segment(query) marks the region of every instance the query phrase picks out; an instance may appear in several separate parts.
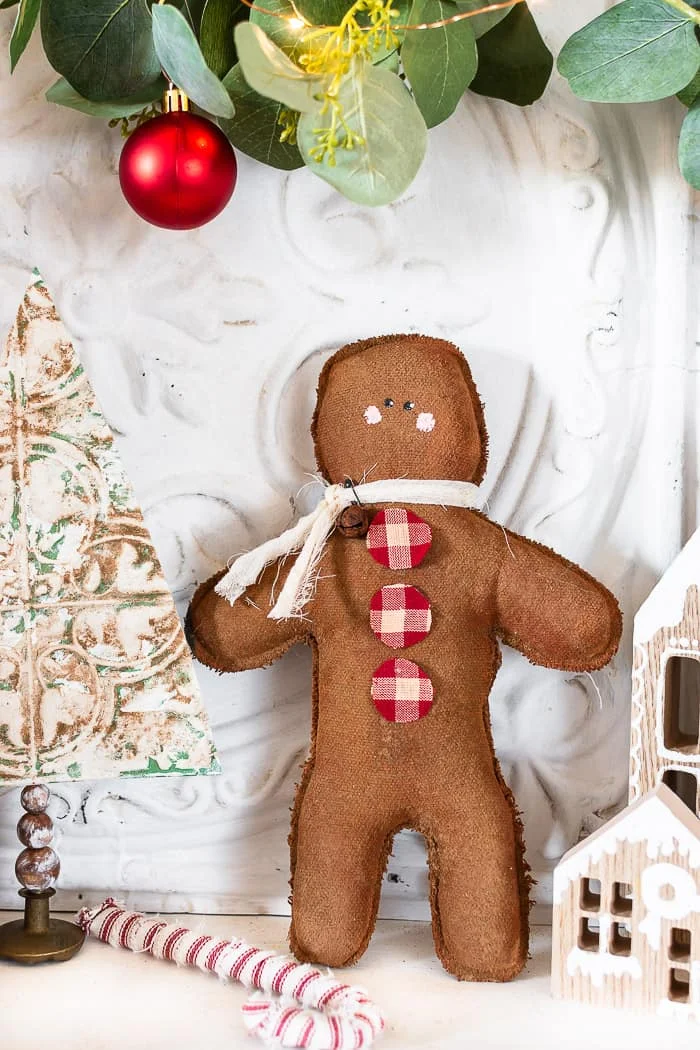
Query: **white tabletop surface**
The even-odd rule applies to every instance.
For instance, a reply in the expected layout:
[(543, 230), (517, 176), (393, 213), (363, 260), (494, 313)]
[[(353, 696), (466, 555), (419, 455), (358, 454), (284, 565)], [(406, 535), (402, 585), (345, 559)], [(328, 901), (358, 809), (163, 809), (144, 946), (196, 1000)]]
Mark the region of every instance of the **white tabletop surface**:
[[(444, 1050), (448, 1048), (562, 1050), (697, 1050), (700, 1032), (697, 1025), (556, 1002), (549, 997), (549, 928), (535, 927), (531, 959), (523, 975), (509, 985), (457, 983), (442, 970), (433, 953), (429, 925), (420, 922), (381, 921), (367, 954), (353, 970), (343, 972), (344, 978), (363, 985), (385, 1012), (389, 1027), (378, 1045), (387, 1050)], [(240, 986), (226, 986), (208, 975), (88, 941), (78, 957), (66, 964), (27, 968), (0, 962), (0, 1049), (7, 1050), (171, 1050), (182, 1047), (191, 1050), (254, 1050), (256, 1043), (245, 1034), (239, 1010), (246, 994)], [(188, 925), (215, 935), (242, 937), (259, 946), (280, 949), (285, 944), (286, 918), (189, 916)]]

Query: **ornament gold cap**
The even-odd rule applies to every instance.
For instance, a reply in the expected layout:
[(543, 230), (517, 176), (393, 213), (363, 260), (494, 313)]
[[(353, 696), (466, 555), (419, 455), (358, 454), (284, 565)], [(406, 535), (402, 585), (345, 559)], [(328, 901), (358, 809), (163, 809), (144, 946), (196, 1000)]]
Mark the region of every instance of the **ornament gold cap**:
[(165, 91), (163, 99), (163, 113), (180, 112), (187, 112), (189, 109), (189, 98), (183, 91), (171, 84), (169, 88)]

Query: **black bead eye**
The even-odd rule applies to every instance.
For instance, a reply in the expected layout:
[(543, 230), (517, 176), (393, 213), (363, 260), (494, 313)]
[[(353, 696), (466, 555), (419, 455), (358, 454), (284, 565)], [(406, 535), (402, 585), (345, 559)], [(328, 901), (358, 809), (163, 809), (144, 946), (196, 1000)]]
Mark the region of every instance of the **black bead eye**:
[(388, 397), (384, 399), (384, 406), (388, 408), (390, 408), (394, 406), (394, 402), (392, 398)]
[(408, 411), (412, 411), (415, 406), (415, 402), (409, 400), (405, 402), (403, 406), (404, 410)]

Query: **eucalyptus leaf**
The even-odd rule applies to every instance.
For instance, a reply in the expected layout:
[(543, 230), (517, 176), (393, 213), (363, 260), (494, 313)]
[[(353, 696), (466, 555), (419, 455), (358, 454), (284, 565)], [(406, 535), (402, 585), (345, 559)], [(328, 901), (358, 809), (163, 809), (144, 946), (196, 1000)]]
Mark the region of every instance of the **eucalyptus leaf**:
[(246, 81), (240, 65), (236, 65), (226, 76), (223, 81), (233, 100), (235, 107), (235, 117), (231, 120), (219, 119), (218, 123), (234, 146), (255, 160), (282, 170), (292, 170), (303, 166), (303, 161), (297, 145), (280, 141), (281, 128), (279, 120), (283, 105), (260, 95), (251, 88)]
[(203, 56), (210, 69), (219, 77), (223, 77), (232, 67), (236, 61), (236, 50), (234, 42), (234, 26), (239, 22), (248, 19), (249, 8), (239, 0), (206, 0), (201, 19), (199, 41)]
[[(338, 26), (353, 4), (353, 0), (295, 0), (294, 6), (299, 15), (311, 25)], [(411, 0), (394, 0), (391, 7), (397, 12), (396, 23), (401, 24), (407, 22), (408, 11), (411, 5)], [(356, 17), (359, 24), (371, 24), (367, 14), (361, 11), (356, 13)], [(482, 0), (466, 0), (476, 6)]]
[[(478, 60), (476, 42), (469, 18), (437, 28), (418, 31), (408, 31), (401, 52), (403, 67), (420, 110), (429, 128), (441, 123), (451, 115), (476, 73)], [(443, 0), (414, 0), (409, 16), (409, 25), (448, 18), (453, 5)]]
[(167, 76), (180, 88), (203, 110), (213, 115), (230, 118), (234, 112), (230, 97), (216, 75), (207, 66), (194, 33), (183, 14), (176, 8), (168, 4), (155, 4), (152, 9), (154, 45), (161, 65)]
[(260, 27), (248, 21), (236, 26), (235, 39), (240, 64), (247, 83), (259, 94), (277, 101), (294, 110), (302, 112), (318, 109), (317, 97), (322, 90), (325, 78), (308, 74), (292, 62), (283, 51), (272, 42)]
[(65, 79), (61, 78), (46, 91), (45, 98), (49, 102), (74, 109), (88, 115), (108, 120), (131, 116), (140, 112), (159, 98), (162, 93), (160, 84), (156, 85), (153, 91), (147, 92), (141, 97), (136, 97), (126, 100), (116, 100), (109, 102), (94, 102), (80, 96)]
[(678, 151), (679, 164), (681, 172), (688, 183), (696, 189), (700, 189), (700, 100), (697, 100), (691, 107), (686, 115), (681, 128)]
[(390, 71), (362, 60), (355, 60), (351, 71), (341, 80), (337, 100), (341, 107), (345, 124), (362, 141), (350, 150), (338, 145), (333, 162), (327, 155), (322, 161), (315, 160), (311, 152), (318, 145), (317, 132), (330, 130), (333, 110), (319, 103), (317, 109), (301, 116), (298, 129), (299, 148), (308, 167), (351, 200), (359, 204), (377, 206), (392, 203), (407, 189), (420, 168), (426, 150), (427, 132), (425, 122), (414, 100), (398, 76)]
[[(265, 31), (266, 35), (294, 61), (298, 63), (301, 57), (320, 45), (318, 39), (312, 44), (307, 39), (309, 27), (299, 25), (299, 16), (306, 18), (311, 25), (332, 25), (341, 21), (343, 16), (352, 4), (343, 0), (317, 0), (313, 3), (293, 3), (289, 0), (265, 0), (264, 6), (265, 10), (253, 9), (250, 14), (250, 22), (259, 26)], [(402, 21), (406, 18), (410, 0), (394, 0), (393, 6), (399, 13), (397, 22)], [(372, 57), (373, 63), (382, 63), (391, 51), (381, 46)], [(360, 12), (357, 19), (361, 23), (366, 20)]]
[(700, 65), (700, 49), (695, 34), (695, 23), (661, 0), (624, 0), (599, 16), (568, 39), (559, 55), (558, 69), (568, 80), (575, 94), (588, 100), (607, 102), (638, 102), (662, 99), (683, 89), (694, 77)]
[(313, 25), (327, 25), (334, 26), (339, 25), (342, 19), (352, 5), (353, 0), (295, 0), (295, 6), (300, 15), (308, 22)]
[(42, 0), (21, 0), (11, 36), (9, 48), (11, 73), (13, 72), (30, 39), (36, 25)]
[(265, 10), (253, 9), (250, 14), (250, 23), (257, 25), (265, 32), (269, 39), (287, 54), (293, 61), (297, 61), (301, 55), (308, 52), (309, 46), (304, 43), (304, 34), (294, 20), (298, 20), (298, 12), (291, 0), (265, 0), (264, 6)]
[[(468, 22), (472, 29), (477, 40), (488, 32), (503, 20), (514, 7), (510, 5), (494, 11), (488, 11), (471, 17)], [(479, 10), (488, 5), (482, 0), (456, 0), (455, 7), (461, 12)]]
[(180, 0), (178, 6), (197, 35), (198, 35), (201, 22), (202, 13), (206, 0)]
[(374, 64), (382, 68), (387, 69), (395, 73), (399, 73), (401, 65), (399, 51), (396, 49), (385, 54), (382, 58), (375, 60)]
[(678, 98), (685, 106), (690, 107), (700, 95), (700, 70), (685, 87), (676, 94)]
[(504, 100), (520, 106), (529, 105), (541, 97), (548, 83), (553, 67), (553, 58), (542, 38), (526, 3), (517, 3), (504, 20), (492, 29), (478, 41), (479, 68), (470, 88), (476, 93)]
[(57, 72), (66, 78), (80, 95), (93, 101), (107, 101), (137, 94), (160, 79), (160, 65), (153, 45), (151, 19), (146, 0), (43, 0), (41, 8), (41, 30), (44, 47), (48, 60)]
[(8, 9), (15, 6), (19, 3), (19, 0), (0, 0), (0, 10), (4, 9)]

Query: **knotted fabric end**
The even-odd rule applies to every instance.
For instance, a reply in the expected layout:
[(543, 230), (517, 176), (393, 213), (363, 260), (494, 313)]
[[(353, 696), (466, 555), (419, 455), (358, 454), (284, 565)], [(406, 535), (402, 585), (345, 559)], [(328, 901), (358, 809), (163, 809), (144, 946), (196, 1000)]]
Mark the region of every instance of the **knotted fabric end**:
[(402, 478), (371, 482), (349, 487), (337, 484), (325, 487), (323, 497), (315, 509), (279, 536), (238, 557), (216, 586), (216, 593), (234, 604), (261, 575), (266, 566), (294, 552), (298, 553), (278, 598), (268, 616), (273, 621), (303, 615), (306, 606), (315, 593), (319, 565), (328, 539), (342, 511), (354, 502), (365, 504), (398, 503), (450, 506), (471, 509), (480, 507), (482, 500), (478, 487), (470, 482)]

